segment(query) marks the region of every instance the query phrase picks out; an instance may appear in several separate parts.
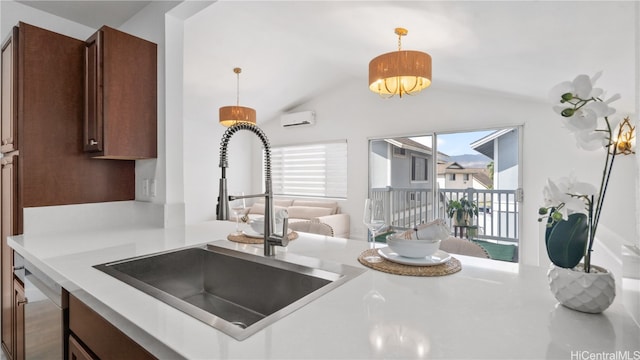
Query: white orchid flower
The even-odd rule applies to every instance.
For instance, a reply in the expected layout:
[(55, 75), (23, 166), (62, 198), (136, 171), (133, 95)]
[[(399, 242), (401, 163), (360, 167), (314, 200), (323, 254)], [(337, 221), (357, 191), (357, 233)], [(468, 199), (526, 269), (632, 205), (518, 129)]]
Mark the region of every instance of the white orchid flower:
[[(599, 99), (605, 95), (602, 89), (592, 87), (602, 72), (598, 72), (591, 78), (583, 74), (577, 76), (572, 82), (566, 81), (556, 85), (549, 94), (556, 103), (553, 107), (554, 111), (562, 116), (564, 126), (575, 136), (578, 147), (588, 151), (598, 150), (608, 145), (611, 140), (606, 127), (603, 131), (597, 129), (599, 124), (597, 119), (602, 118), (607, 119), (616, 112), (615, 108), (608, 105), (619, 99), (620, 95), (616, 94), (605, 100)], [(572, 96), (562, 97), (568, 93)]]
[(569, 177), (564, 177), (560, 179), (567, 185), (566, 191), (573, 195), (582, 195), (587, 196), (596, 195), (597, 191), (596, 187), (590, 183), (578, 181), (577, 177), (576, 177), (575, 173), (571, 172)]
[(564, 220), (569, 214), (579, 212), (586, 213), (587, 204), (583, 196), (590, 196), (596, 193), (596, 188), (591, 184), (577, 181), (574, 175), (568, 177), (564, 177), (554, 181), (547, 179), (547, 184), (543, 190), (544, 201), (546, 207), (553, 207), (562, 214)]
[(565, 127), (572, 132), (591, 131), (595, 131), (597, 127), (598, 123), (597, 118), (597, 114), (592, 110), (588, 108), (584, 108), (575, 112), (573, 116), (569, 117), (564, 117), (564, 121)]
[(593, 85), (602, 74), (601, 70), (591, 78), (587, 75), (583, 74), (579, 75), (572, 81), (565, 81), (553, 87), (548, 95), (553, 103), (560, 103), (564, 94), (569, 93), (582, 99), (596, 98), (602, 95), (603, 90), (599, 88), (594, 88)]
[(590, 110), (594, 112), (594, 114), (598, 117), (607, 117), (612, 115), (616, 112), (615, 108), (608, 106), (608, 103), (603, 101), (604, 102), (591, 102), (583, 107), (583, 109), (585, 108)]
[(590, 98), (593, 89), (593, 85), (591, 79), (586, 74), (581, 74), (576, 77), (573, 81), (573, 83), (575, 90), (574, 94), (578, 96), (578, 97), (582, 99), (586, 99)]
[(599, 150), (605, 147), (609, 144), (609, 140), (608, 133), (603, 131), (584, 131), (574, 133), (576, 139), (576, 143), (578, 147), (584, 150), (588, 151), (592, 151)]
[(611, 97), (610, 98), (603, 101), (605, 103), (608, 105), (609, 104), (620, 99), (621, 97), (621, 96), (618, 92)]

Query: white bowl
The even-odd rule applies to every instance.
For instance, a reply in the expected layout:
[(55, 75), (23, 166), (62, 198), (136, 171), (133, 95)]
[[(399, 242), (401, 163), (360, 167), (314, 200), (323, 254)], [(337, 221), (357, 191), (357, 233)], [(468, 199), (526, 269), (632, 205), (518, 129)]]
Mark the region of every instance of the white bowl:
[(401, 256), (411, 258), (423, 258), (432, 255), (439, 250), (441, 240), (425, 240), (403, 239), (391, 235), (387, 237), (387, 244), (394, 252)]
[[(264, 217), (259, 217), (261, 218), (257, 218), (250, 221), (249, 224), (254, 232), (261, 234), (263, 234), (264, 230)], [(278, 228), (281, 233), (282, 224), (282, 220), (278, 219), (277, 221), (276, 219), (276, 231)]]

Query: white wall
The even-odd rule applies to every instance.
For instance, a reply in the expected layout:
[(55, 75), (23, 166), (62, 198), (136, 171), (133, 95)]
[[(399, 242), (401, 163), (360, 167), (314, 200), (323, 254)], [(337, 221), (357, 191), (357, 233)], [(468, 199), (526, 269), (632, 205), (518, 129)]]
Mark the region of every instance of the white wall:
[[(166, 15), (174, 7), (175, 3), (160, 1), (151, 3), (118, 28), (123, 31), (153, 42), (157, 44), (158, 72), (157, 76), (158, 84), (157, 97), (158, 101), (157, 120), (158, 159), (136, 160), (136, 200), (143, 201), (149, 201), (163, 208), (163, 218), (158, 220), (165, 226), (172, 226), (184, 224), (184, 203), (182, 154), (182, 90), (181, 33), (181, 21)], [(146, 179), (155, 181), (156, 197), (144, 197), (142, 190), (143, 183)], [(167, 112), (171, 115), (171, 119), (167, 119)], [(172, 100), (167, 103), (167, 97)]]
[[(363, 239), (365, 232), (359, 221), (362, 206), (367, 190), (367, 143), (369, 138), (422, 134), (433, 131), (450, 132), (511, 126), (523, 124), (523, 184), (525, 199), (521, 215), (523, 219), (521, 251), (521, 259), (528, 263), (539, 263), (547, 261), (537, 220), (537, 209), (542, 203), (542, 191), (547, 177), (566, 176), (572, 167), (581, 179), (598, 183), (603, 152), (589, 153), (576, 149), (572, 136), (560, 126), (558, 117), (544, 100), (518, 98), (476, 89), (447, 86), (436, 79), (437, 71), (434, 66), (434, 85), (418, 96), (384, 100), (369, 92), (366, 85), (366, 63), (361, 71), (352, 78), (341, 79), (334, 92), (326, 93), (290, 111), (315, 110), (318, 122), (315, 126), (281, 129), (277, 118), (265, 123), (257, 108), (259, 124), (264, 128), (273, 145), (295, 144), (312, 141), (346, 138), (348, 142), (349, 199), (340, 206), (352, 215), (352, 236)], [(217, 124), (217, 110), (207, 106), (207, 98), (196, 96), (196, 82), (188, 79), (198, 75), (198, 69), (186, 67), (190, 74), (185, 83), (185, 200), (187, 207), (187, 220), (192, 222), (214, 217), (212, 203), (217, 195), (216, 182), (220, 171), (211, 165), (217, 163), (217, 141), (223, 130)], [(618, 158), (600, 226), (608, 228), (625, 243), (638, 243), (637, 214), (640, 210), (640, 197), (637, 193), (637, 157)], [(579, 72), (591, 73), (601, 69), (582, 69), (580, 64), (564, 64), (551, 53), (544, 66), (562, 68), (567, 77), (556, 81), (569, 80)], [(255, 146), (251, 160), (243, 164), (246, 171), (251, 173), (254, 191), (261, 190), (259, 148)], [(601, 64), (605, 79), (608, 67), (617, 65), (613, 56), (610, 63)], [(621, 94), (626, 99), (637, 99), (640, 89), (634, 94)], [(619, 113), (637, 112), (637, 109), (619, 109)], [(637, 74), (630, 70), (629, 79), (637, 78)], [(521, 86), (527, 86), (527, 82), (513, 80)], [(636, 205), (629, 203), (629, 197), (636, 199)], [(185, 40), (189, 41), (188, 27), (185, 31)], [(623, 49), (634, 44), (618, 44)], [(619, 210), (620, 204), (630, 210)], [(614, 94), (618, 89), (605, 89)], [(545, 98), (547, 94), (540, 94), (539, 99)]]
[[(219, 124), (218, 108), (211, 107), (212, 99), (199, 95), (197, 81), (217, 81), (213, 79), (203, 79), (198, 68), (189, 64), (200, 61), (184, 56), (184, 103), (183, 120), (184, 142), (183, 150), (185, 215), (186, 223), (191, 224), (215, 219), (215, 215), (221, 171), (219, 165), (221, 140), (226, 129)], [(228, 167), (226, 173), (229, 193), (245, 192), (246, 194), (262, 192), (261, 176), (262, 166), (261, 161), (252, 165), (252, 153), (261, 154), (261, 144), (258, 137), (248, 131), (240, 131), (232, 136), (228, 148)], [(195, 31), (188, 21), (184, 22), (184, 47), (203, 46), (194, 36), (189, 36)], [(224, 86), (229, 88), (228, 105), (235, 105), (236, 100), (235, 95), (236, 85), (232, 71), (233, 67), (242, 64), (232, 64), (229, 69), (230, 77)], [(252, 191), (252, 176), (259, 181)], [(262, 121), (259, 109), (257, 115), (258, 121)], [(205, 46), (216, 46), (213, 44)]]
[[(198, 97), (186, 83), (184, 95), (184, 190), (186, 223), (190, 224), (215, 219), (215, 207), (217, 202), (219, 181), (221, 174), (219, 165), (220, 145), (222, 137), (226, 129), (218, 123), (218, 109), (210, 108), (208, 99)], [(258, 138), (248, 131), (240, 131), (232, 136), (228, 148), (228, 167), (226, 172), (229, 193), (239, 192), (243, 191), (248, 194), (252, 191), (251, 180), (251, 155), (254, 151), (261, 155)], [(259, 162), (255, 167), (255, 171), (253, 175), (262, 180), (260, 173), (262, 168)], [(253, 191), (257, 193), (262, 190), (259, 182)], [(185, 68), (185, 77), (188, 73), (194, 69)], [(185, 36), (185, 44), (190, 40)]]
[[(523, 124), (523, 185), (525, 200), (522, 207), (521, 260), (526, 263), (536, 264), (545, 261), (546, 256), (537, 219), (537, 209), (542, 203), (542, 191), (547, 177), (558, 177), (567, 175), (568, 169), (575, 168), (578, 177), (596, 183), (601, 170), (600, 164), (603, 159), (603, 152), (586, 153), (575, 148), (573, 137), (559, 125), (557, 116), (546, 102), (474, 89), (445, 86), (437, 83), (417, 96), (385, 100), (379, 98), (367, 89), (365, 79), (344, 84), (333, 92), (325, 94), (293, 110), (315, 110), (317, 122), (314, 126), (283, 129), (277, 120), (262, 125), (272, 144), (276, 145), (343, 138), (348, 140), (348, 200), (342, 205), (343, 211), (351, 214), (352, 237), (363, 238), (365, 231), (360, 221), (361, 206), (367, 193), (367, 138), (386, 136), (398, 136), (436, 132), (467, 131), (477, 129), (506, 127)], [(618, 160), (619, 172), (626, 172), (629, 176), (617, 176), (612, 181), (605, 206), (606, 217), (602, 217), (603, 226), (609, 226), (629, 243), (635, 238), (635, 213), (617, 210), (615, 205), (628, 200), (629, 192), (634, 193), (635, 158), (630, 157)]]

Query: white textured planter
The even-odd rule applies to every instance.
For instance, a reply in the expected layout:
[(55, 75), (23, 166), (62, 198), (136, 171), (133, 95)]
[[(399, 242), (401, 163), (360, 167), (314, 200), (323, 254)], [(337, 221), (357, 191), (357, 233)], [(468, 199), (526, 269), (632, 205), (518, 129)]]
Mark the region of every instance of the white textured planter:
[(583, 264), (581, 263), (573, 269), (562, 268), (552, 264), (548, 272), (548, 276), (550, 288), (555, 297), (562, 305), (575, 310), (588, 313), (600, 313), (607, 309), (612, 303), (615, 297), (615, 281), (612, 273), (605, 269), (597, 266), (591, 265), (591, 272), (586, 274), (583, 270)]

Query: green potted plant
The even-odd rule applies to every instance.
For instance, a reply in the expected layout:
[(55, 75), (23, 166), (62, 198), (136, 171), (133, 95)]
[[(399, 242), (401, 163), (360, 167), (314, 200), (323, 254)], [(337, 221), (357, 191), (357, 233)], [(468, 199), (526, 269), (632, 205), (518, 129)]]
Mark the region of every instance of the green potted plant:
[(458, 200), (450, 200), (447, 205), (447, 214), (449, 218), (453, 218), (454, 224), (457, 226), (468, 226), (472, 225), (474, 215), (477, 216), (478, 214), (478, 209), (477, 205), (473, 202), (469, 200), (465, 196)]
[(608, 118), (616, 111), (608, 105), (619, 98), (617, 94), (606, 100), (600, 98), (605, 91), (592, 87), (600, 73), (591, 78), (586, 75), (579, 75), (572, 81), (563, 82), (552, 89), (550, 95), (555, 104), (554, 110), (562, 116), (563, 125), (574, 134), (579, 148), (590, 151), (605, 149), (605, 161), (599, 188), (571, 177), (554, 180), (549, 179), (543, 191), (545, 202), (544, 206), (540, 208), (538, 221), (546, 220), (545, 242), (548, 255), (552, 263), (548, 273), (549, 282), (552, 293), (561, 304), (572, 309), (589, 313), (601, 313), (612, 303), (615, 296), (614, 276), (608, 270), (591, 264), (591, 254), (607, 188), (615, 157), (621, 154), (632, 154), (635, 127), (631, 126), (628, 116), (616, 127)]

